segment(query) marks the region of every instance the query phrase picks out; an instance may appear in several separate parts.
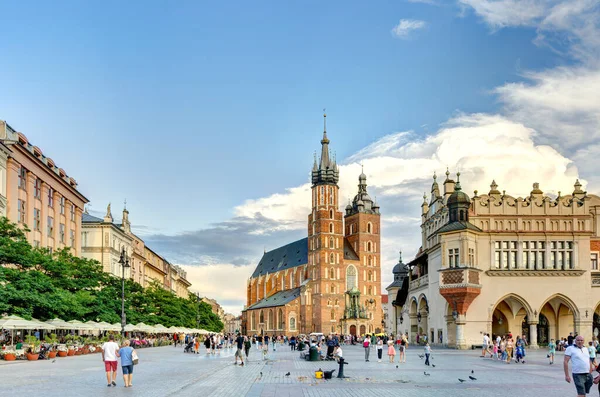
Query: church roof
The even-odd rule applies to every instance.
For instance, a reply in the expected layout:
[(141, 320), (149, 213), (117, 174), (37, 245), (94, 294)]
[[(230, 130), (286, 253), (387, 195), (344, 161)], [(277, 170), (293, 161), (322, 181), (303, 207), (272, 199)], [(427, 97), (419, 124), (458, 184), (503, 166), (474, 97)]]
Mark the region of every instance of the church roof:
[(257, 302), (251, 306), (245, 310), (251, 310), (271, 307), (282, 306), (296, 299), (300, 296), (301, 287), (297, 287), (292, 289), (281, 291), (274, 294)]
[(304, 238), (265, 253), (264, 254), (251, 277), (253, 278), (298, 266), (308, 264), (308, 238)]
[(360, 260), (360, 259), (354, 250), (347, 238), (344, 238), (344, 259), (347, 260)]

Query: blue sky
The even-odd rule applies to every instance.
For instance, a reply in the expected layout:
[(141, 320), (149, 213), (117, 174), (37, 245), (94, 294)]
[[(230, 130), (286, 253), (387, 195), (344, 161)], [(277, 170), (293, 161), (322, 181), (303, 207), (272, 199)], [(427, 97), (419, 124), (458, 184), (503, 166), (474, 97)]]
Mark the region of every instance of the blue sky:
[[(457, 129), (474, 125), (469, 115), (481, 114), (532, 130), (532, 146), (549, 145), (571, 164), (565, 175), (578, 177), (590, 157), (586, 141), (581, 142), (582, 131), (596, 127), (597, 105), (578, 108), (558, 120), (575, 129), (568, 150), (553, 130), (558, 124), (536, 116), (566, 104), (540, 102), (537, 109), (527, 104), (553, 96), (548, 90), (596, 84), (597, 60), (592, 54), (599, 43), (589, 35), (598, 28), (598, 7), (589, 1), (523, 1), (521, 10), (508, 0), (410, 1), (378, 1), (283, 2), (111, 1), (85, 4), (77, 1), (1, 3), (0, 46), (4, 61), (0, 63), (0, 117), (30, 139), (80, 183), (80, 189), (91, 201), (91, 211), (103, 211), (110, 200), (116, 210), (125, 197), (137, 230), (175, 262), (193, 265), (237, 265), (229, 270), (244, 277), (265, 246), (273, 248), (287, 240), (302, 237), (304, 215), (292, 220), (261, 204), (277, 193), (294, 200), (287, 189), (305, 185), (322, 130), (322, 108), (327, 107), (329, 134), (339, 162), (351, 166), (379, 156), (377, 144), (394, 133), (411, 132), (399, 141), (397, 157), (406, 159), (408, 149), (437, 136), (450, 120)], [(419, 215), (397, 203), (421, 197), (406, 189), (396, 194), (375, 184), (390, 215), (405, 219)], [(418, 28), (399, 36), (391, 32), (402, 21), (419, 21)], [(261, 226), (291, 221), (284, 233), (259, 232)], [(418, 171), (413, 181), (416, 191), (427, 191), (430, 182), (424, 183)], [(233, 311), (240, 301), (233, 293), (221, 297)], [(240, 233), (218, 239), (218, 232), (232, 227)], [(413, 154), (410, 159), (440, 157), (436, 150), (424, 157)], [(467, 165), (460, 159), (442, 164), (453, 167)], [(408, 229), (418, 241), (418, 226), (413, 222)], [(558, 91), (556, 98), (572, 96), (574, 107), (578, 96)], [(395, 258), (396, 244), (389, 243), (389, 258)], [(410, 187), (405, 176), (393, 186)], [(390, 225), (390, 238), (402, 236)], [(559, 4), (568, 10), (558, 14)]]

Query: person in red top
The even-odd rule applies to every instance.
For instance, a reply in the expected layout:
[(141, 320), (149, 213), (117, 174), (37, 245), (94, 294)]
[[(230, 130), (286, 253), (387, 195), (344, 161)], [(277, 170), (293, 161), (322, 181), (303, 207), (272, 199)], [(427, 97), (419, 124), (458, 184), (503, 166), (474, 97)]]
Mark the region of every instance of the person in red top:
[(177, 345), (179, 337), (177, 333), (174, 333), (173, 335), (173, 339), (175, 347), (177, 347)]

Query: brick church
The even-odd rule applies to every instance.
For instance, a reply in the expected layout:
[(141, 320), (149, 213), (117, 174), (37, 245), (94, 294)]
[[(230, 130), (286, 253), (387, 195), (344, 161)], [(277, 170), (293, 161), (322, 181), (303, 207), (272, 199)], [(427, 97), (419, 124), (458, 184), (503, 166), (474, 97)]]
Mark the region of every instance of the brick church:
[(284, 334), (289, 335), (308, 334), (312, 332), (351, 334), (359, 335), (382, 332), (382, 327), (380, 241), (380, 209), (367, 192), (366, 176), (363, 172), (359, 177), (358, 192), (342, 213), (339, 209), (339, 169), (329, 150), (329, 141), (325, 126), (321, 143), (321, 155), (319, 161), (315, 160), (312, 171), (312, 212), (308, 214), (307, 237), (265, 253), (247, 283), (247, 304), (242, 314), (242, 329), (245, 334)]

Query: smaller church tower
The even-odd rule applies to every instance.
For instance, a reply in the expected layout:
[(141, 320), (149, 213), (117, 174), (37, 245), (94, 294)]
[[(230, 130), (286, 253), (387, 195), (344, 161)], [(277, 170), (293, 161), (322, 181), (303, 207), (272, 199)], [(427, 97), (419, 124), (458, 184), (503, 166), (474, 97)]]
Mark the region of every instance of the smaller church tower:
[[(366, 333), (372, 333), (381, 327), (382, 316), (381, 295), (380, 228), (380, 208), (367, 192), (367, 178), (363, 170), (359, 177), (358, 192), (351, 203), (346, 208), (345, 225), (347, 240), (359, 259), (356, 271), (356, 282), (354, 286), (346, 286), (347, 290), (352, 292), (352, 298), (359, 301), (360, 306), (366, 311), (369, 323)], [(347, 272), (355, 272), (350, 267), (355, 265), (351, 263), (348, 267)], [(356, 291), (360, 294), (357, 299)]]

